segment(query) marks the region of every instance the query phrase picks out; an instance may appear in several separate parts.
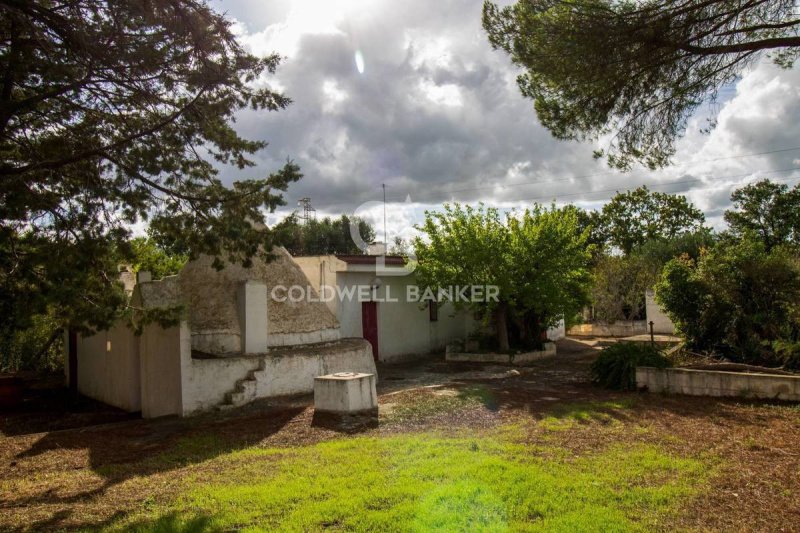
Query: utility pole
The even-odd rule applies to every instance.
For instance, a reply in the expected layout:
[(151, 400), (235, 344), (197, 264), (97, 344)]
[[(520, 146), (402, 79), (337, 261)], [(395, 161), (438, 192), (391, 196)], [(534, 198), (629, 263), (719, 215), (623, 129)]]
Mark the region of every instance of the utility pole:
[(306, 224), (311, 217), (312, 212), (315, 220), (316, 218), (316, 210), (312, 207), (311, 203), (311, 199), (308, 197), (303, 197), (298, 202), (298, 206), (303, 206), (303, 213), (300, 217)]
[(383, 194), (383, 215), (384, 221), (383, 219), (384, 225), (383, 223), (384, 229), (384, 255), (386, 255), (388, 251), (387, 229), (386, 222), (386, 188), (385, 184), (386, 183), (382, 184)]

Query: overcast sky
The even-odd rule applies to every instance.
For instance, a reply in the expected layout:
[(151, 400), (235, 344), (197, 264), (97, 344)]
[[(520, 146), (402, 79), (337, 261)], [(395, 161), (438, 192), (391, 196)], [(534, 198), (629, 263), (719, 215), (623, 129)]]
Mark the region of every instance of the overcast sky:
[[(309, 196), (319, 215), (357, 212), (372, 220), (382, 234), (382, 183), (386, 185), (389, 240), (396, 234), (408, 236), (424, 210), (448, 201), (481, 202), (507, 208), (554, 201), (596, 208), (616, 192), (645, 184), (655, 190), (685, 193), (717, 227), (733, 188), (759, 177), (777, 178), (791, 185), (798, 183), (800, 162), (800, 68), (781, 70), (765, 60), (723, 91), (716, 130), (703, 135), (708, 109), (692, 119), (672, 167), (658, 172), (635, 170), (623, 175), (592, 158), (592, 151), (604, 144), (557, 141), (538, 123), (531, 101), (522, 98), (514, 80), (518, 72), (503, 52), (492, 50), (481, 27), (481, 1), (469, 0), (419, 1), (357, 0), (291, 1), (227, 0), (214, 4), (234, 20), (242, 43), (254, 54), (280, 53), (285, 58), (277, 73), (262, 81), (292, 97), (294, 103), (286, 110), (275, 113), (244, 111), (236, 126), (244, 137), (268, 140), (269, 146), (257, 155), (258, 166), (247, 175), (260, 176), (280, 167), (288, 157), (298, 162), (305, 177), (287, 191), (288, 206), (279, 212), (278, 218), (295, 209), (298, 198)], [(229, 180), (247, 177), (227, 169), (222, 175)]]

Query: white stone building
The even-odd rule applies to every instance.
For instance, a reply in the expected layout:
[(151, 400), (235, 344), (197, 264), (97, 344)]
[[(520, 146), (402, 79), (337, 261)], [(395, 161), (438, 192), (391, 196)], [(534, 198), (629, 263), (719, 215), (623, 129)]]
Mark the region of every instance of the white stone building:
[(285, 250), (277, 248), (275, 260), (268, 263), (256, 259), (250, 269), (231, 264), (219, 272), (211, 267), (211, 258), (203, 257), (186, 265), (179, 275), (156, 281), (143, 281), (134, 286), (131, 304), (134, 308), (149, 309), (179, 306), (184, 310), (178, 325), (165, 329), (157, 324), (148, 324), (138, 336), (122, 321), (109, 330), (91, 336), (69, 335), (66, 343), (67, 381), (82, 394), (132, 412), (140, 411), (145, 418), (169, 415), (188, 415), (221, 407), (241, 405), (257, 398), (311, 392), (315, 376), (345, 371), (376, 373), (370, 345), (361, 338), (344, 338), (338, 320), (324, 304), (315, 301), (283, 302), (269, 300), (270, 290), (278, 284), (308, 286), (307, 278)]
[[(318, 293), (336, 296), (324, 302), (339, 320), (342, 335), (350, 337), (363, 337), (371, 342), (376, 360), (390, 362), (445, 350), (446, 345), (456, 340), (463, 340), (482, 326), (472, 312), (465, 307), (458, 309), (451, 303), (433, 303), (416, 301), (413, 294), (416, 287), (416, 276), (405, 269), (403, 257), (395, 256), (355, 255), (325, 255), (294, 258)], [(358, 288), (375, 288), (364, 298), (339, 298), (343, 294), (353, 294)], [(565, 336), (563, 321), (558, 327), (550, 329), (547, 336), (554, 341)], [(332, 291), (322, 287), (332, 287)]]

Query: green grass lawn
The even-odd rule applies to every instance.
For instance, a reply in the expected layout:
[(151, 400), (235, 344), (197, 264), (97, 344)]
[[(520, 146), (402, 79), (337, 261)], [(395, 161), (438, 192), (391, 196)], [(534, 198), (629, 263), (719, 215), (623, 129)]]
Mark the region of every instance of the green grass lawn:
[[(575, 456), (556, 446), (524, 444), (520, 428), (508, 427), (488, 433), (452, 437), (429, 433), (371, 437), (349, 437), (297, 448), (251, 448), (225, 453), (198, 465), (198, 473), (190, 476), (184, 492), (169, 504), (151, 502), (141, 511), (113, 525), (112, 529), (148, 531), (266, 530), (305, 531), (324, 529), (366, 531), (621, 531), (650, 530), (662, 522), (683, 499), (698, 490), (707, 467), (698, 460), (677, 457), (650, 445), (613, 445), (601, 451)], [(184, 442), (184, 454), (216, 445), (212, 438)]]

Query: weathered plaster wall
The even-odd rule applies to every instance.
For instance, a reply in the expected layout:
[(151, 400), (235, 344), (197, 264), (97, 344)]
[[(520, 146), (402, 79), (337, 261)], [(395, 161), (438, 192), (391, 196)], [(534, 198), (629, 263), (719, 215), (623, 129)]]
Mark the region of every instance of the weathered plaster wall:
[(77, 343), (78, 363), (78, 389), (81, 394), (134, 413), (141, 409), (141, 398), (139, 386), (140, 366), (138, 349), (140, 340), (123, 323), (119, 323), (111, 329), (89, 336), (78, 335)]
[(655, 334), (667, 334), (671, 335), (675, 333), (675, 327), (673, 323), (656, 302), (653, 290), (647, 290), (645, 297), (647, 322), (654, 321), (653, 330)]
[(187, 323), (184, 321), (178, 326), (165, 329), (156, 324), (152, 324), (145, 327), (140, 339), (142, 417), (147, 418), (182, 414), (182, 380), (181, 357), (191, 353), (191, 339)]
[(556, 341), (564, 338), (566, 335), (565, 323), (564, 320), (560, 320), (558, 324), (554, 327), (548, 329), (547, 334), (547, 338), (552, 341)]
[(245, 379), (251, 371), (258, 369), (260, 358), (255, 356), (224, 357), (208, 359), (193, 359), (190, 353), (181, 353), (183, 399), (182, 406), (182, 414), (187, 415), (210, 410), (221, 404), (225, 401), (225, 395), (233, 390), (238, 380)]
[(294, 353), (290, 350), (263, 357), (262, 378), (258, 380), (257, 397), (264, 397), (313, 392), (314, 377), (340, 372), (353, 372), (377, 374), (370, 345), (362, 339), (344, 339), (340, 342), (328, 347), (306, 348)]
[(238, 381), (252, 377), (257, 373), (256, 397), (261, 398), (293, 394), (312, 393), (314, 377), (326, 374), (347, 371), (371, 373), (376, 372), (369, 345), (361, 339), (343, 339), (327, 345), (277, 349), (270, 353), (250, 356), (197, 359), (183, 353), (181, 359), (183, 378), (183, 414), (188, 415), (213, 409), (224, 402), (226, 394), (234, 390)]
[[(467, 309), (456, 311), (451, 303), (439, 304), (438, 321), (431, 321), (427, 304), (406, 301), (406, 285), (415, 285), (415, 276), (386, 276), (381, 279), (381, 287), (375, 295), (379, 298), (387, 298), (387, 286), (389, 298), (398, 298), (398, 302), (377, 302), (378, 325), (379, 357), (381, 361), (399, 360), (409, 356), (429, 353), (436, 350), (443, 350), (447, 344), (457, 339), (462, 339), (474, 330), (476, 325), (471, 313)], [(363, 337), (361, 309), (361, 301), (355, 297), (351, 299), (344, 299), (340, 305), (340, 318), (342, 335), (348, 337)], [(369, 286), (375, 282), (375, 274), (368, 272), (338, 272), (337, 283), (341, 290), (355, 285)]]
[(274, 345), (284, 345), (296, 342), (304, 342), (302, 334), (309, 334), (324, 341), (338, 339), (338, 320), (324, 303), (313, 301), (319, 296), (314, 292), (310, 301), (279, 301), (269, 297), (276, 285), (305, 287), (313, 286), (302, 270), (283, 248), (275, 248), (273, 261), (266, 262), (256, 257), (249, 269), (237, 264), (227, 264), (220, 272), (212, 267), (213, 257), (202, 256), (186, 265), (179, 275), (140, 284), (134, 294), (134, 300), (147, 308), (168, 306), (181, 304), (185, 306), (194, 350), (216, 355), (238, 355), (243, 351), (239, 295), (242, 283), (251, 280), (264, 282), (268, 298), (266, 319), (263, 326)]
[(340, 328), (332, 328), (302, 333), (280, 333), (270, 334), (268, 342), (270, 347), (278, 347), (327, 342), (331, 342), (341, 338)]
[[(345, 267), (346, 263), (338, 258), (334, 255), (323, 255), (319, 256), (292, 257), (303, 272), (309, 281), (313, 289), (319, 293), (322, 286), (336, 287), (337, 281), (337, 271), (341, 270)], [(335, 316), (339, 317), (338, 299), (334, 298), (324, 303)]]

